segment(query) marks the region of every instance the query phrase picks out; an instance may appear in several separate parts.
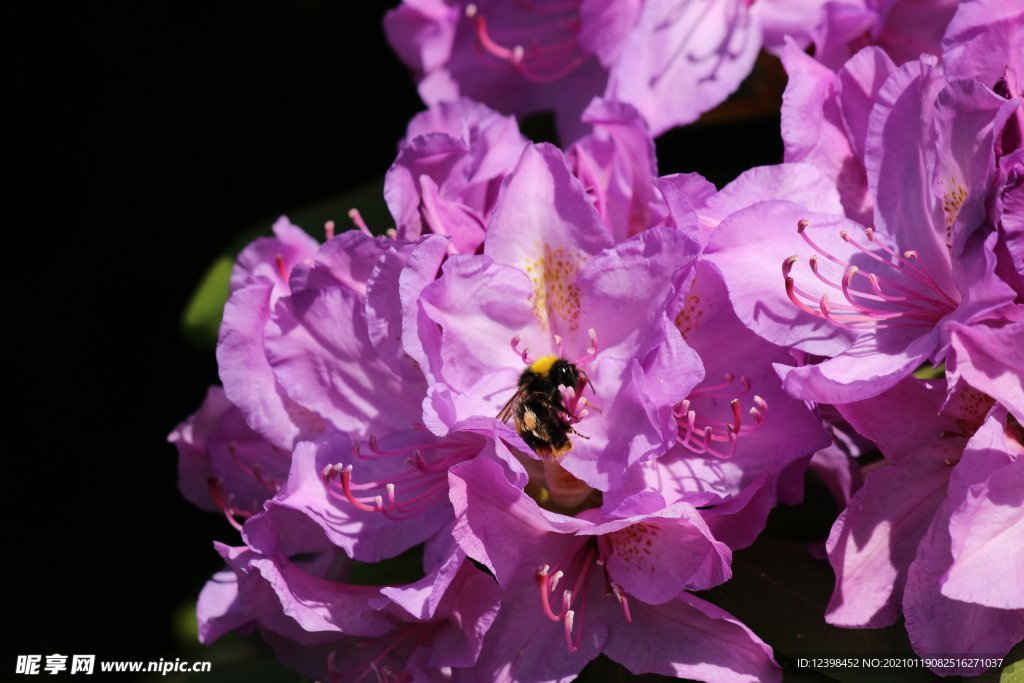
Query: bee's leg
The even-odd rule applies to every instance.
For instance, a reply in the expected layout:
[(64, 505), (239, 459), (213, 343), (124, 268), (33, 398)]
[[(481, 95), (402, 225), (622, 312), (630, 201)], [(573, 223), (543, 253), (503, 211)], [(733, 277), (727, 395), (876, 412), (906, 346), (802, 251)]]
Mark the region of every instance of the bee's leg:
[(568, 430), (574, 435), (584, 439), (589, 440), (590, 437), (579, 432), (575, 430), (572, 426), (568, 426)]

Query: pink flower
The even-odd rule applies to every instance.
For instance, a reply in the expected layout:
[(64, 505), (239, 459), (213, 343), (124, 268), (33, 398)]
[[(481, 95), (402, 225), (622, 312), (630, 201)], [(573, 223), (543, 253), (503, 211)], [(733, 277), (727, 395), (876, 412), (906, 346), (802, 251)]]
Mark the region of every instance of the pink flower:
[[(939, 383), (926, 384), (910, 378), (877, 398), (838, 407), (860, 432), (878, 441), (887, 461), (867, 473), (864, 484), (834, 525), (826, 547), (838, 581), (826, 614), (829, 622), (840, 626), (873, 628), (890, 625), (903, 613), (914, 650), (924, 657), (947, 653), (1001, 657), (1024, 636), (1024, 593), (1018, 580), (1024, 570), (1018, 548), (1024, 540), (1024, 463), (1020, 427), (998, 407), (989, 411), (992, 400), (972, 390), (961, 391), (942, 409), (947, 389)], [(977, 674), (985, 668), (979, 665), (932, 666), (938, 674)]]
[(466, 99), (442, 102), (411, 119), (397, 158), (385, 177), (384, 195), (396, 223), (396, 238), (400, 240), (416, 240), (421, 234), (432, 233), (450, 236), (450, 248), (455, 253), (473, 253), (479, 247), (502, 180), (513, 168), (527, 142), (520, 134), (515, 118), (500, 115), (485, 106)]
[(768, 647), (732, 616), (687, 592), (717, 584), (729, 577), (730, 549), (714, 539), (700, 513), (687, 502), (648, 511), (635, 508), (615, 517), (590, 508), (573, 517), (544, 510), (523, 492), (508, 484), (493, 462), (478, 460), (456, 466), (451, 470), (452, 501), (458, 518), (453, 534), (466, 553), (489, 568), (502, 588), (502, 609), (491, 628), (474, 671), (481, 680), (556, 681), (576, 674), (601, 651), (635, 673), (650, 672), (709, 681), (778, 681), (780, 674)]
[(715, 2), (670, 0), (527, 2), (409, 0), (386, 15), (385, 26), (391, 45), (418, 77), (420, 94), (429, 105), (467, 95), (503, 112), (518, 113), (555, 109), (563, 141), (571, 142), (581, 135), (580, 115), (594, 97), (601, 96), (631, 104), (641, 112), (655, 136), (672, 127), (693, 121), (731, 94), (750, 71), (764, 40), (775, 47), (787, 33), (806, 43), (823, 5), (817, 0), (801, 3), (798, 11), (776, 0)]

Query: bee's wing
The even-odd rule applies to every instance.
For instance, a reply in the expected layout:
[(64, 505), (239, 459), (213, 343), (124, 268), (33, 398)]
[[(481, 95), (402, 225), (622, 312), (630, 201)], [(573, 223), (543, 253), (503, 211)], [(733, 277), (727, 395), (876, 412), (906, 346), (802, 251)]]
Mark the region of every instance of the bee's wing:
[(497, 418), (503, 422), (507, 422), (514, 416), (517, 407), (528, 394), (530, 393), (526, 386), (521, 385), (498, 413)]

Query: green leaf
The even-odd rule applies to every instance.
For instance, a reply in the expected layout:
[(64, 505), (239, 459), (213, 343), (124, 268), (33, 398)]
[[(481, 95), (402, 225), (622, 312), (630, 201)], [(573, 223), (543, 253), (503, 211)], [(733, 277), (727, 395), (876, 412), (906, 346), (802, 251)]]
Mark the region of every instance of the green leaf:
[(1024, 683), (1024, 641), (1010, 651), (1004, 660), (1004, 665), (1000, 674), (999, 683)]
[(411, 583), (424, 578), (423, 563), (423, 556), (424, 546), (421, 544), (412, 548), (397, 556), (371, 564), (352, 560), (346, 583), (362, 585), (395, 585)]
[[(258, 237), (270, 235), (275, 216), (240, 231), (228, 248), (217, 257), (204, 274), (183, 311), (181, 324), (183, 336), (190, 342), (202, 348), (215, 348), (225, 302), (228, 298), (230, 273), (237, 254), (250, 242)], [(298, 208), (285, 213), (294, 224), (300, 226), (321, 242), (324, 238), (324, 223), (333, 219), (338, 233), (354, 227), (347, 213), (353, 208), (358, 208), (365, 222), (375, 234), (382, 234), (393, 225), (383, 198), (383, 179), (377, 179), (324, 201)]]
[(924, 364), (914, 372), (914, 376), (919, 379), (927, 380), (932, 379), (939, 379), (945, 377), (945, 365), (943, 361), (940, 365), (934, 366), (929, 363)]
[(183, 334), (189, 342), (202, 347), (212, 347), (216, 343), (224, 306), (229, 294), (229, 281), (234, 259), (233, 255), (224, 254), (218, 257), (202, 277), (183, 312), (181, 324)]

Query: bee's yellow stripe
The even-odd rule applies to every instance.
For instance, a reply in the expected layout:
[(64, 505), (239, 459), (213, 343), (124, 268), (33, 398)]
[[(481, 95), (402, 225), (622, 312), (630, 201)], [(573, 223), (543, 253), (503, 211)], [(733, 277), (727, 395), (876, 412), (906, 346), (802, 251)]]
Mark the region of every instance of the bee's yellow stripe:
[(540, 357), (531, 364), (528, 369), (537, 375), (544, 376), (549, 372), (552, 366), (558, 359), (558, 357), (553, 355), (549, 355)]

